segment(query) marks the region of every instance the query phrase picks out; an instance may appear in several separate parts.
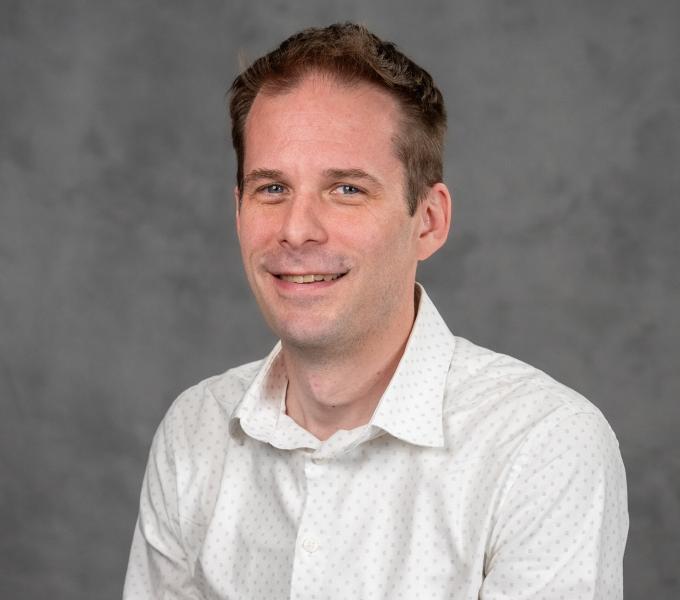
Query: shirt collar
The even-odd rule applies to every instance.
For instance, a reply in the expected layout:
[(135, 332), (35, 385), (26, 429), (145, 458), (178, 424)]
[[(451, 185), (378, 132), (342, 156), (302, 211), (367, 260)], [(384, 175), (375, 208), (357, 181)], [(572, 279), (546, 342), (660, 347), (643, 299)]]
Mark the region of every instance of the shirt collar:
[[(404, 352), (392, 378), (381, 398), (369, 424), (407, 442), (417, 445), (436, 447), (444, 447), (443, 422), (443, 405), (447, 376), (453, 353), (455, 339), (422, 286), (416, 283), (417, 314)], [(279, 342), (268, 355), (243, 397), (232, 412), (229, 429), (234, 433), (237, 424), (249, 436), (267, 443), (273, 442), (278, 421), (286, 408), (284, 402), (287, 380)]]
[(417, 315), (403, 355), (395, 372), (374, 413), (370, 423), (403, 440), (418, 445), (436, 447), (444, 447), (443, 418), (443, 405), (448, 373), (453, 354), (455, 339), (422, 286), (416, 283), (416, 296), (420, 295)]
[(270, 442), (274, 433), (279, 417), (285, 410), (285, 394), (287, 386), (287, 379), (281, 353), (281, 342), (279, 341), (264, 360), (262, 365), (240, 402), (236, 406), (231, 415), (229, 427), (232, 434), (236, 432), (239, 424), (243, 432), (250, 436), (263, 442)]

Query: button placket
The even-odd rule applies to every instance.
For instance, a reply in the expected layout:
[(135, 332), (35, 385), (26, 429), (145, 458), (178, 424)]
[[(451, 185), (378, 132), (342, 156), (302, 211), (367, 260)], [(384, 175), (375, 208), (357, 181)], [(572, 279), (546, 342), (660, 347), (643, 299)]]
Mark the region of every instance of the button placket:
[(323, 476), (327, 466), (316, 461), (308, 454), (304, 460), (304, 476), (306, 480), (306, 497), (303, 511), (300, 519), (291, 580), (291, 600), (298, 600), (309, 597), (309, 586), (311, 581), (315, 581), (325, 569), (324, 544), (324, 538), (321, 534), (325, 524), (323, 514), (324, 506), (327, 500), (327, 482), (323, 481)]
[[(319, 457), (311, 457), (306, 461), (305, 468), (305, 474), (307, 478), (307, 490), (308, 496), (305, 511), (305, 522), (315, 523), (313, 513), (316, 507), (320, 506), (321, 499), (316, 497), (319, 490), (318, 484), (318, 480), (322, 473), (323, 467), (323, 459)], [(306, 524), (300, 524), (304, 526), (301, 529), (302, 539), (301, 546), (304, 551), (309, 554), (313, 554), (319, 549), (320, 545), (318, 537), (313, 529), (305, 531)]]

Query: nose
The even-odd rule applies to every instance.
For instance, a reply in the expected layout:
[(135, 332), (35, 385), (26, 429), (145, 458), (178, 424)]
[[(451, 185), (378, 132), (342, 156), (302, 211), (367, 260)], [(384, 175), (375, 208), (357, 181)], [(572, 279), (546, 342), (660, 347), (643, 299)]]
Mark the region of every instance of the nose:
[(323, 244), (327, 239), (327, 232), (322, 217), (322, 199), (312, 194), (296, 194), (289, 202), (285, 203), (284, 212), (279, 233), (279, 243), (290, 248), (298, 248), (308, 244)]

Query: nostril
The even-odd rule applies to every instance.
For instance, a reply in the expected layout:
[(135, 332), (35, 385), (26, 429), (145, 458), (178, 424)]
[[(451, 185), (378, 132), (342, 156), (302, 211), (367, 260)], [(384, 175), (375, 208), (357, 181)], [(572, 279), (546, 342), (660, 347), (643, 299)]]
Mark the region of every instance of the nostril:
[(308, 243), (323, 243), (327, 238), (327, 232), (322, 220), (317, 213), (318, 207), (311, 206), (311, 202), (300, 202), (296, 200), (289, 205), (287, 214), (283, 216), (279, 233), (279, 243), (288, 245), (292, 247), (298, 247)]

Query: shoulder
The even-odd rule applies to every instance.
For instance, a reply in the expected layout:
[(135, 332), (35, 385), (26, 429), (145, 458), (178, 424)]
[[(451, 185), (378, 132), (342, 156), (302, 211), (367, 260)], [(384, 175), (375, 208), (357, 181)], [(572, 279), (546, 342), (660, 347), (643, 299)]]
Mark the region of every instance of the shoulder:
[[(214, 480), (222, 472), (224, 461), (232, 443), (229, 427), (231, 414), (242, 398), (259, 369), (262, 360), (231, 369), (221, 374), (203, 380), (189, 388), (177, 397), (168, 410), (155, 433), (151, 446), (143, 488), (143, 506), (164, 506), (163, 510), (175, 510), (175, 518), (196, 524), (205, 523), (212, 510), (216, 498)], [(147, 522), (145, 528), (154, 527)]]
[[(445, 423), (449, 426), (449, 439), (475, 440), (475, 445), (493, 453), (501, 447), (519, 449), (534, 438), (554, 439), (565, 438), (560, 433), (606, 436), (615, 441), (615, 437), (605, 418), (597, 407), (578, 392), (557, 381), (544, 372), (515, 358), (478, 346), (463, 338), (456, 337), (454, 352), (447, 379), (447, 391), (444, 406)], [(459, 450), (463, 451), (467, 443), (461, 442)]]
[(229, 369), (225, 372), (205, 379), (188, 388), (177, 397), (167, 411), (158, 429), (156, 437), (161, 437), (170, 450), (174, 451), (196, 447), (203, 440), (225, 437), (228, 432), (229, 420), (232, 413), (243, 397), (265, 360), (261, 359)]
[(598, 409), (589, 401), (579, 393), (554, 379), (544, 372), (518, 359), (479, 346), (461, 337), (456, 337), (454, 352), (449, 371), (447, 385), (449, 392), (455, 391), (452, 397), (456, 404), (503, 405), (511, 404), (514, 410), (537, 405), (546, 410), (561, 408), (568, 412), (581, 413), (599, 413)]

